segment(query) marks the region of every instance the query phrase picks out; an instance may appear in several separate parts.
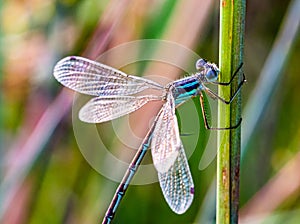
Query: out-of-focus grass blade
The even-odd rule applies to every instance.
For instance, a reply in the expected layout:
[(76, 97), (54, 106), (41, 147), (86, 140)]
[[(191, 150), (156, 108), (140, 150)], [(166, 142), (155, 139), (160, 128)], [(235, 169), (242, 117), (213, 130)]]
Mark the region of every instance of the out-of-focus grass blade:
[(296, 39), (298, 33), (300, 18), (300, 0), (295, 0), (291, 2), (286, 15), (272, 49), (267, 59), (261, 72), (255, 88), (252, 93), (250, 98), (247, 103), (243, 113), (242, 132), (242, 148), (241, 146), (242, 154), (242, 158), (245, 153), (247, 145), (248, 144), (255, 129), (262, 116), (263, 112), (269, 104), (269, 100), (271, 96), (279, 85), (283, 69), (287, 61), (290, 51), (293, 50), (292, 46)]

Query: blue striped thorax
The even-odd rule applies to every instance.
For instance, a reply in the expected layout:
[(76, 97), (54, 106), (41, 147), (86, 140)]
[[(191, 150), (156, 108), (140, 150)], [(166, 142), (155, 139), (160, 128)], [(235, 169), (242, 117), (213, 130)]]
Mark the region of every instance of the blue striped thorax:
[(203, 84), (217, 81), (219, 73), (219, 69), (218, 68), (215, 64), (207, 62), (207, 61), (203, 59), (199, 59), (196, 63), (196, 67), (198, 71), (198, 72), (194, 74), (189, 76), (175, 81), (171, 83), (166, 86), (167, 91), (172, 91), (172, 94), (175, 100), (175, 104), (178, 105), (182, 103), (195, 96), (201, 95), (200, 94), (200, 92), (204, 90), (204, 86)]

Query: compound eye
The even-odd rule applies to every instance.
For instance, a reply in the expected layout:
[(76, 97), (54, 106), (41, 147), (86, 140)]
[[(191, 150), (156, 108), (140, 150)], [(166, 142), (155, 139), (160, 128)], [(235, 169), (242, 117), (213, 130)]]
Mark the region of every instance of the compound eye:
[(207, 80), (213, 82), (211, 81), (215, 81), (219, 78), (218, 77), (219, 72), (215, 70), (211, 69), (210, 68), (206, 74), (206, 76)]
[(208, 62), (204, 59), (199, 59), (198, 61), (197, 59), (196, 66), (197, 71), (198, 70), (202, 70), (203, 68), (207, 63)]

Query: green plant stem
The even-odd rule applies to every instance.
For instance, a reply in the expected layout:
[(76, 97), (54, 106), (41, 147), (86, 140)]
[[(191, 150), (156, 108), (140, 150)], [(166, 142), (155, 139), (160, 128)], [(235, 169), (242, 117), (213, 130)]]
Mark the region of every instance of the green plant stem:
[[(240, 157), (240, 134), (240, 126), (236, 129), (232, 129), (224, 131), (219, 131), (218, 136), (218, 140), (219, 150), (217, 162), (217, 223), (227, 224), (228, 223), (238, 223), (239, 189), (239, 179)], [(228, 1), (224, 0), (220, 2), (220, 29), (219, 62), (221, 72), (220, 81), (223, 82), (228, 82), (236, 69), (242, 63), (243, 59), (244, 28), (245, 8), (246, 3), (245, 0)], [(231, 127), (235, 125), (239, 122), (241, 115), (241, 97), (239, 93), (230, 105), (219, 103), (218, 108), (218, 127)], [(237, 78), (230, 86), (219, 86), (219, 95), (228, 100), (232, 94), (236, 89), (239, 81), (242, 81)]]

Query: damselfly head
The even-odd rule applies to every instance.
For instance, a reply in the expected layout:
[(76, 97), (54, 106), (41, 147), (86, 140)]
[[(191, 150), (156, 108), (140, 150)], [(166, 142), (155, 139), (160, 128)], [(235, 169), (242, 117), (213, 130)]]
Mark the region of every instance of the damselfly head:
[(205, 69), (206, 64), (207, 66), (207, 61), (205, 59), (199, 58), (201, 59), (197, 60), (196, 65), (196, 69), (200, 71)]
[(206, 71), (205, 76), (207, 80), (207, 81), (212, 82), (217, 81), (219, 73), (219, 69), (214, 68), (214, 66), (210, 66)]
[(208, 62), (204, 59), (200, 58), (196, 63), (196, 69), (205, 77), (208, 82), (213, 82), (217, 80), (218, 79), (219, 71), (218, 67), (213, 63)]

